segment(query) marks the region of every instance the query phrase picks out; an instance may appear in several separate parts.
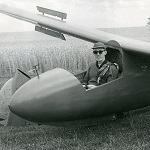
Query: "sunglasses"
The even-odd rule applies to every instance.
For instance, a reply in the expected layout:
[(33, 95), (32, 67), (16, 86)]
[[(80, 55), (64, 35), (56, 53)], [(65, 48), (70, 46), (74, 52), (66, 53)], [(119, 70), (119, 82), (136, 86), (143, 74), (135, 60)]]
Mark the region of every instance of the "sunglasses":
[(99, 54), (97, 53), (101, 54), (105, 51), (96, 51), (98, 50), (92, 52), (95, 54)]

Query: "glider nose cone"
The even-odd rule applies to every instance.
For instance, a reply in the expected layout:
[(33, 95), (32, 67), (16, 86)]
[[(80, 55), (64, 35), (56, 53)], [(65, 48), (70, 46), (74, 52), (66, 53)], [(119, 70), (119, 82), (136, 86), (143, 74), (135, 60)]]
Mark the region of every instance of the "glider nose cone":
[(14, 112), (16, 109), (16, 102), (15, 102), (11, 100), (8, 106), (9, 106), (10, 111)]
[[(36, 101), (35, 101), (31, 99), (29, 98), (31, 98), (30, 95), (27, 95), (27, 92), (23, 92), (24, 89), (23, 87), (23, 90), (19, 90), (15, 93), (14, 94), (12, 97), (12, 98), (9, 104), (9, 108), (11, 112), (20, 117), (30, 121), (31, 120), (36, 116), (37, 113), (38, 115), (38, 110), (36, 108), (37, 104), (36, 106)], [(28, 90), (28, 91), (29, 92), (31, 89)], [(39, 109), (40, 111), (40, 108)]]
[[(65, 120), (72, 116), (67, 116), (73, 113), (69, 113), (67, 112), (72, 112), (74, 107), (76, 103), (79, 99), (78, 98), (83, 96), (83, 93), (85, 93), (85, 90), (76, 78), (70, 73), (62, 69), (55, 69), (41, 74), (39, 79), (36, 77), (27, 82), (23, 85), (14, 93), (12, 97), (9, 105), (10, 109), (12, 112), (20, 117), (30, 121), (37, 122), (47, 122)], [(73, 110), (77, 112), (77, 109)]]
[(9, 107), (10, 111), (19, 116), (21, 115), (19, 114), (22, 114), (24, 110), (22, 109), (22, 105), (19, 100), (19, 103), (17, 99), (14, 99), (12, 98), (9, 104)]

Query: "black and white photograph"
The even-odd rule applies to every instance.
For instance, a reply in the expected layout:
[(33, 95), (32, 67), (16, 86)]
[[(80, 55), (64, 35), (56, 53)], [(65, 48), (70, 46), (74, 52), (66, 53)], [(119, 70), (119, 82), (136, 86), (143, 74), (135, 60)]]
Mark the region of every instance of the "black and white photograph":
[(150, 0), (144, 0), (44, 0), (0, 0), (0, 150), (150, 150)]

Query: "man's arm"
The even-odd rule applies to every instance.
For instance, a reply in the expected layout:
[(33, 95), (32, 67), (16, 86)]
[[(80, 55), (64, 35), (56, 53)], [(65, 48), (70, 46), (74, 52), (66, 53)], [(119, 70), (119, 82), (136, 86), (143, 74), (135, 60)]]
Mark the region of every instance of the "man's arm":
[(109, 82), (117, 78), (118, 76), (119, 68), (117, 64), (112, 64), (111, 66), (110, 64), (109, 74), (108, 75), (107, 82)]

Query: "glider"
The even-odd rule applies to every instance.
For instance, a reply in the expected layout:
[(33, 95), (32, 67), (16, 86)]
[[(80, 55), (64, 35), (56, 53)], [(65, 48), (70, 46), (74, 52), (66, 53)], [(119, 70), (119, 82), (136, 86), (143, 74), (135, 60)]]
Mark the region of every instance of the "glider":
[[(27, 120), (41, 124), (47, 124), (54, 125), (61, 124), (68, 122), (89, 119), (128, 111), (145, 107), (150, 105), (150, 94), (149, 90), (150, 84), (150, 44), (148, 43), (123, 37), (94, 29), (87, 28), (76, 25), (72, 25), (65, 22), (67, 15), (64, 13), (40, 7), (37, 7), (38, 11), (43, 14), (35, 14), (16, 8), (4, 5), (0, 5), (0, 12), (15, 18), (35, 24), (35, 30), (61, 39), (65, 40), (64, 34), (94, 43), (99, 41), (105, 43), (107, 46), (107, 58), (110, 62), (114, 62), (118, 64), (120, 69), (120, 77), (115, 80), (100, 86), (94, 89), (86, 91), (82, 86), (82, 76), (84, 73), (75, 76), (66, 70), (59, 68), (54, 69), (41, 74), (38, 76), (31, 79), (22, 85), (12, 96), (9, 106), (11, 111), (18, 116)], [(62, 19), (56, 19), (47, 15), (53, 15)]]

